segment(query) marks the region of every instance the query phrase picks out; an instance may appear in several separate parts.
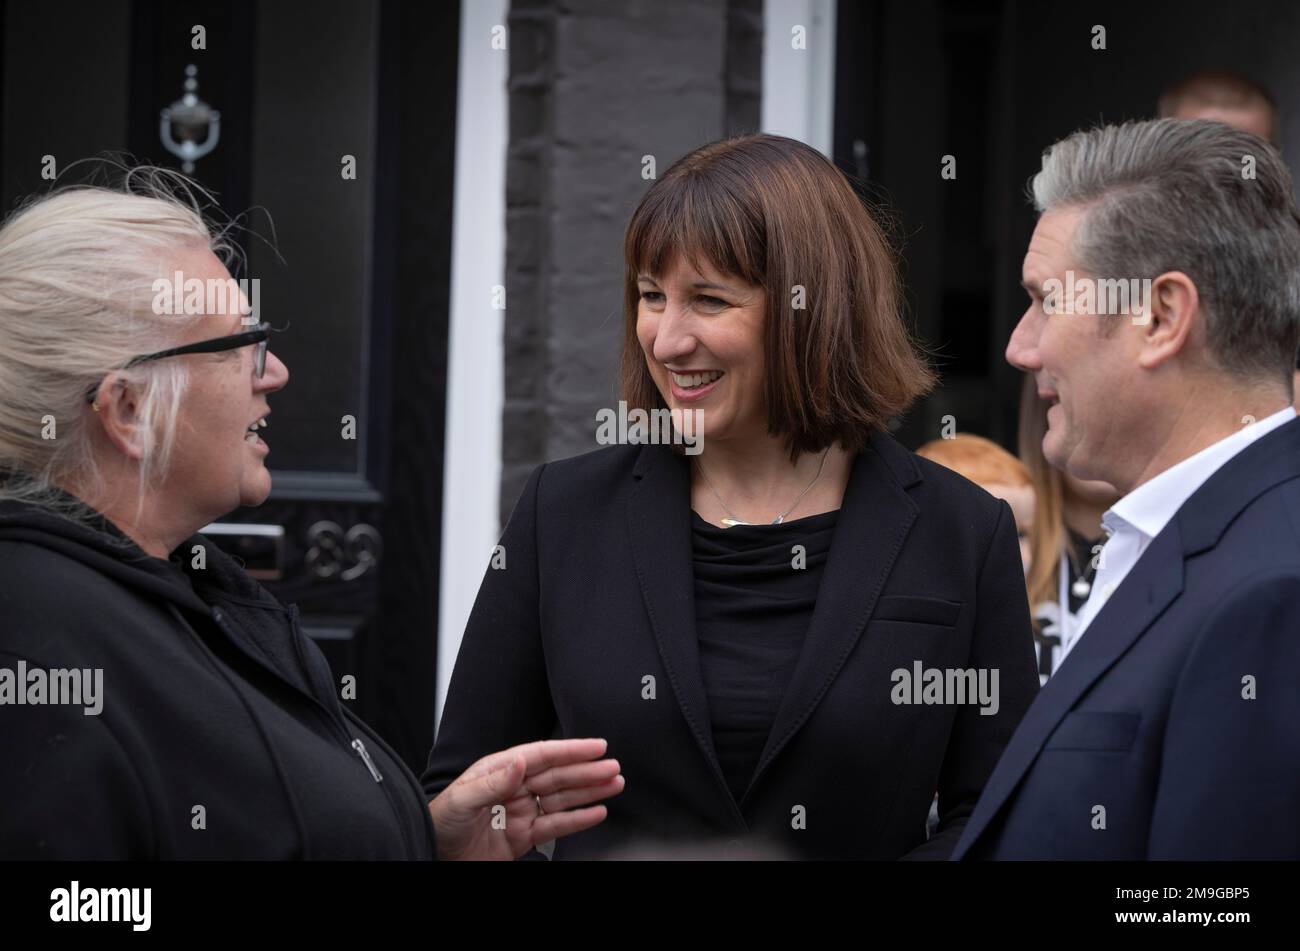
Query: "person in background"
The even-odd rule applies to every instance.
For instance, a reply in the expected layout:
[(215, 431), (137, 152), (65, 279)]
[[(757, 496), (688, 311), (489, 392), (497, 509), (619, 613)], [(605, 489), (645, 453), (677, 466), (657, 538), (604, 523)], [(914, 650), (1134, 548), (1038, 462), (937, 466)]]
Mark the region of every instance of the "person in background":
[(1078, 614), (1089, 597), (1105, 539), (1101, 516), (1120, 498), (1113, 486), (1103, 481), (1079, 479), (1052, 466), (1042, 454), (1042, 440), (1047, 431), (1047, 411), (1050, 404), (1038, 396), (1032, 375), (1026, 375), (1021, 397), (1018, 437), (1018, 452), (1032, 482), (1037, 505), (1029, 539), (1030, 554), (1027, 581), (1034, 628), (1040, 682), (1044, 685), (1073, 645), (1079, 633)]
[(1241, 74), (1231, 71), (1206, 70), (1198, 72), (1166, 88), (1158, 99), (1158, 116), (1164, 118), (1199, 119), (1220, 122), (1258, 136), (1272, 144), (1277, 145), (1277, 106), (1273, 97), (1265, 87)]
[(1027, 469), (1020, 460), (989, 439), (975, 435), (962, 433), (949, 438), (933, 440), (916, 450), (916, 454), (949, 468), (983, 488), (992, 495), (1007, 502), (1015, 518), (1023, 568), (1028, 574), (1031, 562), (1031, 540), (1036, 514), (1035, 488)]

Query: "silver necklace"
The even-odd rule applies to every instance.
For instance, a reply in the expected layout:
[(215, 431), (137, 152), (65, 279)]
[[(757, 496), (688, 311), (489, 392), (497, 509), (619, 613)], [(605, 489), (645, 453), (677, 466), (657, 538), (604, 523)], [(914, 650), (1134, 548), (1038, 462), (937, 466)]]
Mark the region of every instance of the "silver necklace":
[[(727, 506), (707, 475), (702, 462), (697, 460), (697, 464), (706, 484), (728, 516), (721, 520), (723, 527), (728, 528), (740, 525), (751, 525), (755, 524), (737, 518)], [(794, 501), (792, 505), (774, 519), (770, 524), (782, 524), (785, 517), (796, 508), (799, 503), (815, 484), (821, 476), (830, 447), (824, 453), (816, 474), (813, 479), (804, 489)]]
[[(1071, 594), (1077, 598), (1084, 599), (1088, 597), (1091, 591), (1093, 578), (1088, 577), (1094, 571), (1091, 559), (1083, 563), (1080, 572), (1080, 576), (1074, 580), (1071, 586)], [(1073, 552), (1068, 554), (1068, 562), (1072, 567), (1074, 563)]]

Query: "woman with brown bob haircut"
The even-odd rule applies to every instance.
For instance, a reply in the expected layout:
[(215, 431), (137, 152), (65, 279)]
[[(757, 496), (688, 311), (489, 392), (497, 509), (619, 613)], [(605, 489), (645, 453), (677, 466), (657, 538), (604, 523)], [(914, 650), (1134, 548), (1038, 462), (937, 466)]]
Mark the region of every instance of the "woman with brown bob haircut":
[[(883, 235), (842, 174), (814, 149), (788, 138), (753, 134), (708, 145), (682, 158), (646, 192), (627, 229), (623, 413), (672, 415), (674, 437), (613, 446), (541, 466), (531, 475), (503, 536), (497, 565), (487, 571), (464, 636), (424, 787), (433, 796), (482, 753), (542, 737), (603, 736), (627, 783), (602, 824), (556, 843), (554, 857), (713, 855), (851, 858), (947, 857), (1004, 746), (1038, 688), (1015, 523), (1007, 506), (949, 470), (914, 456), (889, 437), (885, 425), (934, 382), (903, 323), (894, 258)], [(928, 840), (926, 818), (937, 790), (940, 822)]]

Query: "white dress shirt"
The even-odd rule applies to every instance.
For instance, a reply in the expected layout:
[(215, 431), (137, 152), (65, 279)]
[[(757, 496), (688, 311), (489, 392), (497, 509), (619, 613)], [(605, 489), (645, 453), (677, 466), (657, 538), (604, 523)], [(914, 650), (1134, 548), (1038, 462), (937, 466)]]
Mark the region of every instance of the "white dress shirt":
[(1109, 537), (1102, 549), (1089, 598), (1080, 610), (1070, 641), (1061, 645), (1060, 658), (1062, 662), (1109, 598), (1120, 585), (1149, 545), (1193, 493), (1227, 462), (1256, 440), (1296, 417), (1294, 407), (1288, 407), (1249, 425), (1165, 470), (1124, 496), (1103, 515), (1102, 524)]

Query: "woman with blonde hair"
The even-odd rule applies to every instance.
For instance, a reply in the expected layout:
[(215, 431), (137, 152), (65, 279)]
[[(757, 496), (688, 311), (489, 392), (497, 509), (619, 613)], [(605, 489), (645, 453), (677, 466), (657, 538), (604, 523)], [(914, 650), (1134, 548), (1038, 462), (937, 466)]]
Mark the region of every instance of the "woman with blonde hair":
[(228, 282), (229, 243), (209, 227), (185, 179), (158, 170), (129, 170), (123, 188), (69, 188), (30, 202), (0, 227), (0, 606), (0, 855), (8, 859), (354, 859), (513, 858), (537, 843), (590, 827), (605, 818), (601, 800), (622, 789), (616, 761), (602, 759), (603, 739), (535, 743), (479, 757), (431, 803), (388, 744), (342, 705), (324, 655), (300, 630), (296, 608), (279, 602), (198, 531), (236, 507), (263, 503), (271, 489), (266, 431), (270, 397), (288, 383), (288, 370), (269, 348), (270, 325), (252, 324), (247, 299), (213, 294), (200, 313), (162, 314), (154, 306), (157, 281)]

